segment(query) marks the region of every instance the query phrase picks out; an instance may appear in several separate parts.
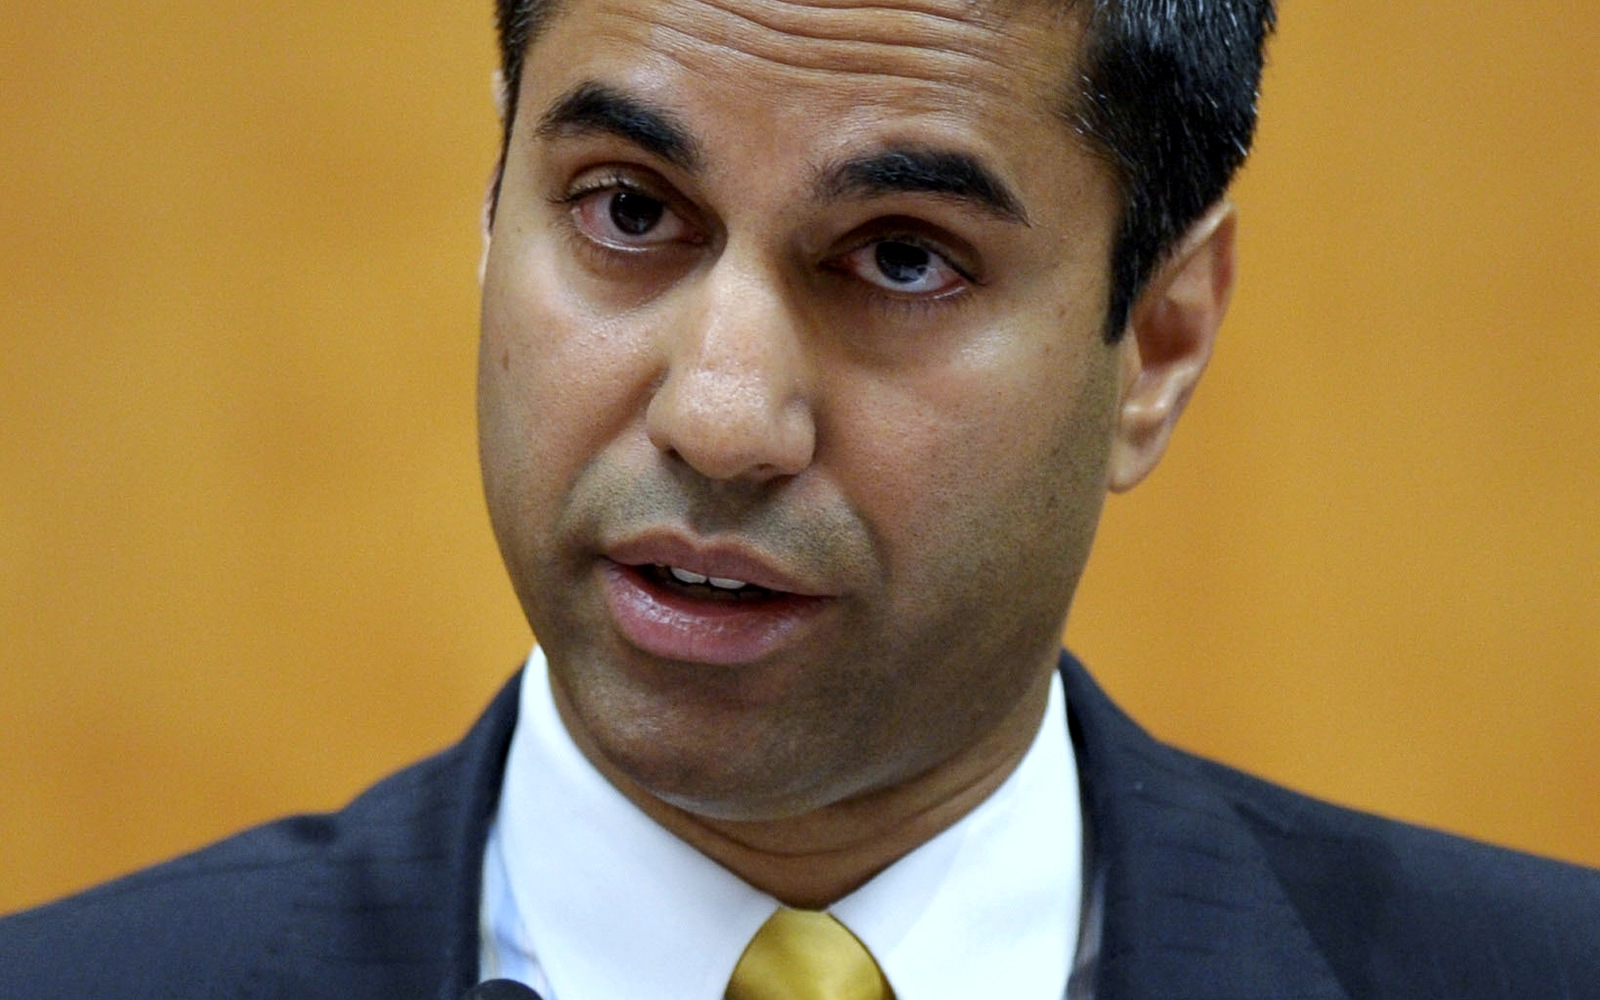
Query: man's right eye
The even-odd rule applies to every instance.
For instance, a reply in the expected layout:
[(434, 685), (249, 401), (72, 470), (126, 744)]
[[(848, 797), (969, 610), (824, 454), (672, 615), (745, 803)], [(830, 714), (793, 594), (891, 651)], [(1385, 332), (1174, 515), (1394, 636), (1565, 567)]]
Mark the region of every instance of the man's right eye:
[(617, 229), (634, 236), (644, 236), (660, 222), (667, 208), (661, 201), (626, 190), (618, 192), (610, 198), (609, 214), (611, 222)]
[(697, 232), (663, 201), (635, 188), (614, 183), (575, 195), (571, 200), (572, 219), (579, 233), (608, 248), (627, 251), (640, 251), (667, 244), (697, 241)]

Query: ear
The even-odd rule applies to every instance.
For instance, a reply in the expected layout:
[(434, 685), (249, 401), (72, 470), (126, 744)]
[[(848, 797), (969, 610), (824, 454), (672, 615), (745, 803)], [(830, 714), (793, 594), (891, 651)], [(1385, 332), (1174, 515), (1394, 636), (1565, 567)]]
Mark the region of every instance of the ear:
[[(491, 241), (496, 203), (504, 170), (506, 152), (503, 141), (501, 150), (486, 186), (480, 219), (480, 229), (482, 244), (478, 274), (480, 288), (485, 278)], [(497, 69), (492, 73), (491, 84), (492, 96), (499, 120), (503, 121), (509, 105), (509, 97), (505, 79), (501, 70)]]
[(478, 271), (478, 281), (481, 288), (485, 280), (489, 256), (492, 244), (495, 210), (504, 169), (505, 153), (502, 151), (488, 180), (481, 209), (480, 223), (481, 249)]
[(1188, 230), (1140, 295), (1133, 308), (1120, 348), (1122, 352), (1121, 394), (1110, 463), (1109, 487), (1114, 492), (1127, 491), (1147, 476), (1161, 458), (1174, 427), (1207, 363), (1234, 284), (1236, 215), (1233, 204), (1221, 200)]

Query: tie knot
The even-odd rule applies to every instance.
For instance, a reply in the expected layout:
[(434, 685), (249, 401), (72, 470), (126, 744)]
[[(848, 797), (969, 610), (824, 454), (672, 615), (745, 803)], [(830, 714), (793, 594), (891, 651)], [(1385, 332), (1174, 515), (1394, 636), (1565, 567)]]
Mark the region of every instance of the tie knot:
[(726, 992), (726, 1000), (893, 1000), (892, 992), (875, 960), (860, 941), (834, 917), (827, 913), (780, 908), (757, 932), (737, 964)]

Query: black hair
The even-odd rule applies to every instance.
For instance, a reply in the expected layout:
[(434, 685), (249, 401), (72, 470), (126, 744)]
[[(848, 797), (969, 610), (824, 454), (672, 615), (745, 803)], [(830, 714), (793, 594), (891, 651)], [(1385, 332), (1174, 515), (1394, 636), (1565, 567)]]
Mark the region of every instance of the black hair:
[[(1248, 154), (1253, 139), (1266, 40), (1275, 25), (1274, 0), (1056, 0), (1073, 7), (1087, 7), (1085, 39), (1076, 87), (1070, 89), (1063, 117), (1112, 168), (1124, 202), (1111, 259), (1111, 287), (1104, 331), (1108, 342), (1120, 338), (1140, 292), (1181, 236), (1224, 192)], [(496, 0), (496, 18), (504, 89), (502, 162), (511, 132), (526, 51), (565, 0)]]
[(1091, 0), (1079, 86), (1067, 110), (1068, 121), (1112, 164), (1124, 202), (1111, 260), (1111, 293), (1106, 319), (1107, 340), (1119, 339), (1140, 292), (1181, 236), (1222, 195), (1247, 156), (1253, 140), (1266, 40), (1275, 23), (1274, 0)]

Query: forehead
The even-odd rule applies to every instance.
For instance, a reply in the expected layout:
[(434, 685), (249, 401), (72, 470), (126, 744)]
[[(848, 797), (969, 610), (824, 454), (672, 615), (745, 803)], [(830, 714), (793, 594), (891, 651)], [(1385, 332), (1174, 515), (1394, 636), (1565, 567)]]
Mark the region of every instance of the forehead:
[(745, 143), (779, 144), (802, 135), (815, 155), (819, 141), (847, 145), (863, 131), (919, 132), (921, 138), (992, 142), (1018, 151), (1030, 141), (1072, 142), (1073, 134), (1058, 112), (1068, 104), (1081, 35), (1073, 4), (1051, 0), (887, 0), (866, 6), (837, 0), (571, 0), (527, 53), (518, 115), (540, 114), (549, 99), (581, 80), (600, 80), (680, 111), (701, 130), (726, 126)]

